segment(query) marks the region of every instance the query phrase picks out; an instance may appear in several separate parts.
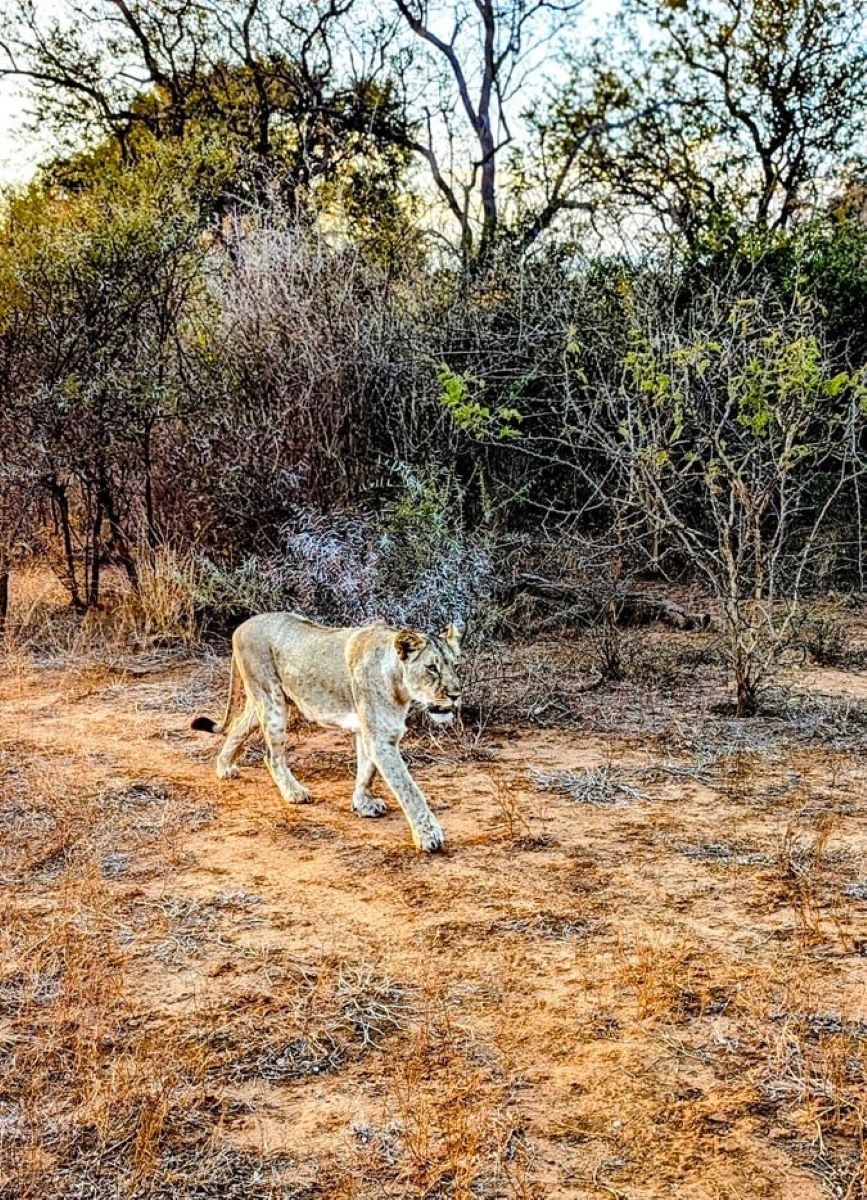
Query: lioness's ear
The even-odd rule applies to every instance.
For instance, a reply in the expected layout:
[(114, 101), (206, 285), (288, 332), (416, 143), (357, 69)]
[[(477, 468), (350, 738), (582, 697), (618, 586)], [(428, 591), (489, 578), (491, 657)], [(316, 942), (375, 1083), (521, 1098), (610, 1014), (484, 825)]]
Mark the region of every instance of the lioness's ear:
[(426, 646), (428, 640), (421, 634), (413, 630), (402, 629), (395, 633), (394, 644), (399, 657), (404, 660), (408, 658), (410, 654), (420, 651)]
[(449, 624), (443, 634), (443, 638), (455, 653), (459, 653), (465, 629), (464, 623), (458, 618)]

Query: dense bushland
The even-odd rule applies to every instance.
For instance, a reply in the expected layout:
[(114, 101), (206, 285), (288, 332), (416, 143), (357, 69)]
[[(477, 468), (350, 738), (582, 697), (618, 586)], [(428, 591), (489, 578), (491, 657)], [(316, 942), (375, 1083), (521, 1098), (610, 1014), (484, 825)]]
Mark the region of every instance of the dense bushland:
[[(187, 196), (171, 181), (145, 197), (109, 191), (65, 200), (62, 215), (26, 196), (9, 205), (3, 263), (6, 305), (1, 343), (7, 554), (38, 530), (58, 533), (48, 539), (76, 607), (98, 602), (100, 563), (114, 558), (135, 578), (135, 550), (162, 543), (197, 546), (224, 564), (283, 549), (288, 531), (307, 529), (312, 513), (337, 509), (378, 511), (396, 536), (448, 526), (452, 535), (487, 536), (577, 521), (597, 530), (616, 523), (638, 553), (690, 559), (689, 529), (699, 541), (717, 530), (714, 498), (751, 509), (744, 521), (785, 521), (824, 549), (810, 560), (811, 580), (823, 586), (861, 581), (860, 454), (865, 378), (856, 328), (843, 337), (827, 316), (823, 259), (833, 253), (865, 256), (867, 237), (846, 221), (829, 221), (718, 278), (690, 262), (633, 263), (554, 254), (500, 258), (475, 276), (418, 266), (399, 275), (367, 259), (358, 248), (293, 223), (279, 207), (249, 213), (219, 240), (208, 236)], [(666, 489), (677, 492), (678, 513), (664, 513)], [(779, 508), (791, 486), (798, 486), (798, 505)], [(797, 544), (787, 540), (779, 571)]]
[[(95, 110), (78, 87), (74, 54), (34, 41), (39, 18), (22, 10), (9, 61), (29, 60), (56, 124), (97, 122), (92, 148), (49, 164), (34, 184), (5, 198), (0, 243), (0, 620), (11, 568), (33, 555), (48, 556), (78, 613), (100, 605), (105, 566), (121, 568), (135, 592), (159, 561), (182, 563), (192, 611), (224, 623), (263, 606), (293, 604), (324, 617), (355, 619), (379, 613), (421, 623), (457, 606), (495, 623), (518, 574), (540, 560), (539, 542), (558, 547), (571, 571), (600, 581), (600, 613), (639, 574), (697, 582), (718, 600), (744, 712), (796, 620), (801, 597), (830, 589), (864, 591), (867, 238), (852, 157), (858, 132), (846, 112), (860, 103), (864, 63), (838, 39), (841, 12), (833, 5), (752, 0), (766, 24), (720, 51), (696, 16), (659, 14), (651, 75), (629, 81), (626, 56), (619, 91), (591, 55), (546, 117), (537, 105), (528, 127), (557, 144), (561, 171), (547, 192), (533, 176), (530, 144), (514, 159), (511, 184), (501, 171), (472, 183), (457, 214), (458, 184), (423, 145), (405, 90), (409, 65), (325, 95), (305, 53), (329, 70), (351, 6), (329, 6), (313, 31), (286, 24), (281, 53), (300, 58), (257, 57), (249, 24), (246, 57), (233, 68), (192, 52), (235, 45), (178, 19), (191, 56), (183, 68), (181, 50), (121, 121), (106, 90)], [(641, 108), (654, 70), (702, 78), (717, 52), (740, 67), (743, 86), (771, 105), (754, 123), (789, 115), (810, 155), (781, 184), (791, 143), (754, 143), (765, 173), (751, 174), (749, 141), (724, 123), (731, 95), (709, 96), (702, 127), (709, 144), (735, 139), (739, 174), (710, 179), (707, 161), (680, 162), (658, 195), (656, 237), (626, 244), (621, 230), (639, 215), (649, 161), (636, 159), (633, 133), (678, 146), (687, 127)], [(796, 28), (849, 72), (846, 97), (811, 123), (809, 103), (831, 105), (823, 78), (797, 74), (790, 38)], [(422, 185), (408, 168), (413, 153), (429, 168), (459, 226), (452, 253), (423, 232)], [(162, 5), (133, 30), (158, 69)], [(475, 51), (461, 40), (445, 74), (459, 89)], [(835, 203), (827, 202), (829, 162), (850, 154)], [(62, 89), (78, 95), (89, 116), (50, 109)], [(436, 49), (413, 7), (397, 5), (412, 34)], [(579, 193), (606, 227), (567, 218)], [(517, 11), (504, 4), (488, 14), (504, 38)], [(633, 2), (623, 20), (650, 20), (650, 7)]]

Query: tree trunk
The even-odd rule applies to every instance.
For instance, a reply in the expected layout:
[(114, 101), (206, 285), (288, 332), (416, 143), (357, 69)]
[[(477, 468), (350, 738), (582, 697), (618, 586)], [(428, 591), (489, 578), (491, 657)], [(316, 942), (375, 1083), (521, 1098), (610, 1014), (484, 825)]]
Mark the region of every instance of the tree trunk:
[(88, 607), (98, 607), (99, 599), (101, 564), (101, 532), (103, 520), (103, 508), (99, 497), (96, 504), (96, 511), (92, 528), (92, 554), (88, 586), (87, 603)]
[(62, 536), (66, 569), (65, 585), (69, 593), (72, 607), (76, 612), (84, 612), (86, 608), (79, 591), (70, 521), (68, 500), (64, 486), (53, 480), (49, 488)]
[(112, 495), (107, 483), (103, 483), (100, 489), (98, 503), (101, 511), (105, 513), (111, 536), (111, 548), (128, 577), (131, 587), (137, 592), (139, 585), (138, 572), (124, 532), (118, 519)]
[(8, 613), (9, 601), (9, 562), (5, 552), (0, 552), (0, 642), (4, 638)]
[(148, 549), (154, 551), (157, 539), (153, 491), (152, 444), (152, 425), (148, 423), (144, 435), (142, 447), (144, 472), (144, 492), (146, 536)]
[(740, 668), (737, 674), (737, 692), (736, 715), (741, 718), (753, 717), (756, 712), (756, 690), (748, 672)]
[(754, 716), (757, 708), (757, 687), (753, 661), (749, 650), (743, 640), (744, 631), (743, 626), (733, 625), (731, 630), (732, 644), (732, 655), (736, 687), (736, 716), (743, 718)]
[(486, 130), (479, 139), (483, 157), (481, 187), (481, 195), (483, 218), (482, 227), (478, 250), (478, 262), (485, 263), (489, 257), (496, 240), (498, 221), (496, 189), (496, 173), (495, 150), (493, 139)]

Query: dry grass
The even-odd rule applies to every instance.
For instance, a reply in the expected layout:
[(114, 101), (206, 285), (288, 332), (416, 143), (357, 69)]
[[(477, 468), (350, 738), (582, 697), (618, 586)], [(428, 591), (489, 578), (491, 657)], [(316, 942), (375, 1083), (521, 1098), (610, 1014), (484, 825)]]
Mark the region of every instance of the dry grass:
[(304, 729), (291, 753), (319, 803), (287, 813), (252, 754), (237, 782), (218, 787), (208, 763), (215, 747), (189, 733), (189, 712), (208, 705), (224, 685), (223, 663), (161, 651), (153, 623), (136, 656), (116, 643), (120, 674), (91, 663), (67, 665), (83, 644), (58, 637), (56, 658), (34, 608), (0, 687), (5, 716), (0, 738), (0, 1197), (4, 1200), (322, 1200), (517, 1200), (619, 1196), (637, 1200), (866, 1200), (867, 1010), (865, 1006), (865, 755), (854, 704), (803, 688), (802, 711), (837, 715), (794, 722), (790, 712), (740, 726), (711, 712), (715, 690), (669, 697), (615, 685), (583, 697), (581, 734), (509, 725), (412, 735), (412, 769), (438, 809), (449, 837), (448, 854), (431, 860), (413, 855), (399, 814), (368, 823), (350, 815), (351, 753), (339, 738)]
[(763, 1102), (790, 1125), (793, 1147), (819, 1177), (828, 1196), (860, 1200), (867, 1194), (867, 1155), (864, 1148), (867, 1131), (867, 1105), (865, 1087), (867, 1076), (867, 1023), (843, 1020), (839, 1015), (805, 1011), (802, 989), (756, 998), (752, 1005), (745, 1004), (735, 1054)]
[(214, 1051), (213, 1075), (238, 1081), (255, 1079), (281, 1083), (336, 1071), (361, 1054), (383, 1048), (391, 1035), (407, 1027), (413, 1010), (401, 986), (377, 975), (370, 962), (352, 963), (326, 960), (314, 964), (292, 963), (280, 971), (279, 1000), (249, 998), (242, 1014), (231, 1008), (211, 1015), (207, 1041)]
[(510, 1102), (513, 1084), (499, 1055), (457, 1026), (443, 997), (429, 996), (417, 1022), (387, 1067), (387, 1090), (380, 1123), (354, 1126), (355, 1155), (352, 1195), (387, 1194), (421, 1196), (445, 1195), (461, 1200), (484, 1196), (527, 1200), (536, 1194), (529, 1179), (530, 1152), (520, 1125), (516, 1125)]
[(516, 847), (526, 844), (532, 837), (529, 808), (526, 799), (518, 789), (509, 781), (503, 781), (492, 789), (492, 798), (494, 810), (493, 827), (509, 845)]
[(139, 567), (138, 590), (134, 593), (124, 590), (117, 614), (118, 632), (125, 643), (138, 647), (157, 645), (178, 645), (188, 649), (201, 644), (201, 621), (199, 599), (202, 590), (199, 580), (200, 570), (193, 555), (162, 547), (154, 551), (138, 555)]
[(143, 651), (160, 652), (162, 661), (171, 653), (187, 653), (201, 646), (200, 573), (193, 556), (165, 548), (138, 555), (139, 587), (134, 592), (123, 574), (114, 568), (105, 575), (102, 605), (79, 616), (69, 606), (60, 580), (40, 569), (22, 569), (13, 574), (11, 603), (2, 648), (7, 660), (28, 657), (75, 667), (97, 660), (106, 665), (118, 664)]
[(575, 803), (604, 806), (639, 800), (643, 797), (643, 793), (636, 787), (623, 779), (609, 763), (582, 771), (560, 770), (553, 772), (530, 768), (530, 778), (539, 790), (556, 793), (565, 796)]

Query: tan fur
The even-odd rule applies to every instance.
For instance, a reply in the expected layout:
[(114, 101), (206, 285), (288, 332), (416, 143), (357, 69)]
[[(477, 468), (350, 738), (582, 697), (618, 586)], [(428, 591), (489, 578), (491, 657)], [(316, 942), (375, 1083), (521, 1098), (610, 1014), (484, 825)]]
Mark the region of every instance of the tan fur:
[[(345, 628), (323, 626), (292, 613), (271, 613), (253, 617), (238, 627), (233, 637), (232, 664), (243, 684), (246, 705), (231, 725), (215, 766), (219, 779), (238, 775), (234, 761), (246, 738), (259, 726), (266, 742), (268, 768), (283, 798), (290, 803), (308, 802), (311, 794), (293, 776), (284, 755), (289, 701), (306, 719), (356, 733), (357, 773), (351, 808), (364, 817), (382, 816), (386, 805), (369, 791), (374, 775), (378, 772), (402, 808), (419, 850), (436, 851), (443, 846), (443, 832), (399, 751), (411, 702), (422, 704), (436, 721), (450, 721), (461, 697), (456, 665), (460, 653), (461, 629), (451, 624), (441, 637), (429, 637), (417, 631), (391, 628), (383, 623)], [(232, 680), (222, 727), (198, 717), (193, 727), (220, 732), (227, 726), (233, 703)]]

